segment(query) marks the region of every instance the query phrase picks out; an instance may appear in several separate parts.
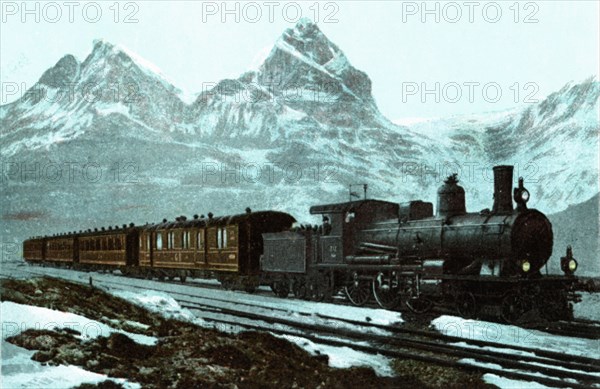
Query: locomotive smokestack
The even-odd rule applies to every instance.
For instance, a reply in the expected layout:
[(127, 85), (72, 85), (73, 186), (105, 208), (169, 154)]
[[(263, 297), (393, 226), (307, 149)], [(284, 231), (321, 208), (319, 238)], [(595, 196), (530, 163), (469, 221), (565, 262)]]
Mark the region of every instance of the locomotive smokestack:
[(509, 214), (513, 212), (512, 196), (513, 166), (505, 165), (500, 166), (493, 167), (494, 175), (494, 196), (493, 213), (500, 214)]

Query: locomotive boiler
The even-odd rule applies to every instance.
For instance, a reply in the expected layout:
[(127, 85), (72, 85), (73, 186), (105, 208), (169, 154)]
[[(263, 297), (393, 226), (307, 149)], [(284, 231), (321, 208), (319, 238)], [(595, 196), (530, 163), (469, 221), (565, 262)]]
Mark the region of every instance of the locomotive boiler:
[[(458, 185), (456, 175), (450, 176), (438, 190), (437, 213), (433, 215), (431, 203), (416, 201), (400, 206), (400, 217), (359, 227), (356, 236), (356, 251), (365, 256), (387, 252), (402, 258), (415, 258), (421, 260), (440, 259), (443, 263), (443, 274), (478, 275), (482, 273), (504, 277), (517, 276), (536, 277), (551, 256), (553, 240), (552, 226), (546, 216), (539, 211), (527, 208), (529, 193), (523, 186), (523, 180), (519, 179), (519, 187), (512, 193), (513, 166), (495, 166), (494, 171), (494, 201), (493, 208), (474, 213), (466, 213), (464, 189)], [(518, 206), (513, 209), (512, 197)]]

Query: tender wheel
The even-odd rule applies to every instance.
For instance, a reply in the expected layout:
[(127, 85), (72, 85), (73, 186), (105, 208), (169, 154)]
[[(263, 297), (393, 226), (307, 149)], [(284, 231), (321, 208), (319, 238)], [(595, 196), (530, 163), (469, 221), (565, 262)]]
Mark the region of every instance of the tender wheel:
[(309, 281), (307, 288), (307, 294), (310, 300), (314, 301), (319, 302), (323, 301), (325, 299), (325, 295), (324, 290), (319, 284), (318, 279), (314, 279)]
[(386, 279), (383, 273), (379, 273), (375, 278), (372, 283), (373, 295), (379, 306), (384, 309), (392, 309), (396, 307), (399, 303), (401, 299), (400, 288), (392, 282), (394, 280)]
[(292, 291), (294, 295), (296, 298), (305, 299), (307, 296), (307, 288), (306, 284), (304, 280), (299, 279), (294, 282), (293, 285)]
[(371, 294), (371, 282), (367, 280), (360, 280), (355, 275), (353, 282), (349, 285), (344, 288), (346, 296), (351, 303), (356, 306), (363, 306), (370, 300)]
[(508, 323), (515, 323), (518, 319), (522, 317), (527, 310), (527, 303), (523, 297), (516, 293), (510, 293), (503, 298), (502, 303), (502, 318)]
[(283, 281), (276, 281), (274, 284), (274, 291), (277, 296), (281, 298), (286, 298), (288, 295), (290, 291), (289, 284), (286, 280), (281, 280)]
[(234, 285), (233, 281), (228, 277), (224, 277), (224, 278), (219, 279), (219, 283), (220, 282), (222, 287), (226, 290), (232, 290)]
[(475, 297), (472, 293), (466, 292), (458, 295), (456, 302), (456, 307), (459, 315), (465, 318), (475, 318), (477, 311), (477, 305)]

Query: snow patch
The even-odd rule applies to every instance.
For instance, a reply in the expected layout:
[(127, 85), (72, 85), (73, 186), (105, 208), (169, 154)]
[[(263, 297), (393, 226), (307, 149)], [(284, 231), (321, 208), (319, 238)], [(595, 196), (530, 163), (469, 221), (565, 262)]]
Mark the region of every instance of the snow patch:
[[(124, 379), (120, 379), (110, 378), (106, 375), (90, 372), (82, 369), (76, 366), (43, 366), (37, 362), (29, 360), (27, 361), (23, 360), (21, 366), (28, 366), (28, 371), (14, 374), (6, 374), (4, 361), (2, 364), (2, 387), (7, 388), (30, 388), (61, 389), (78, 386), (84, 383), (95, 384), (108, 380), (113, 381), (122, 385), (128, 389), (134, 389), (141, 388), (141, 385), (129, 382)], [(13, 367), (10, 365), (6, 365), (8, 368)]]
[(371, 367), (379, 376), (390, 377), (395, 375), (393, 368), (391, 366), (391, 359), (381, 355), (373, 355), (351, 349), (347, 347), (337, 347), (315, 343), (305, 338), (296, 336), (286, 335), (282, 335), (272, 334), (275, 336), (286, 339), (304, 349), (312, 355), (321, 355), (326, 354), (329, 358), (329, 366), (336, 368), (348, 368), (354, 366), (364, 366)]
[(495, 385), (501, 388), (527, 388), (531, 389), (548, 388), (548, 387), (538, 383), (529, 381), (529, 382), (517, 380), (510, 379), (503, 377), (498, 376), (494, 374), (486, 373), (488, 374), (484, 374), (483, 379), (485, 382), (490, 384)]
[(96, 338), (99, 336), (108, 336), (112, 333), (120, 333), (129, 337), (140, 344), (147, 345), (154, 345), (158, 342), (157, 338), (139, 334), (134, 334), (126, 331), (113, 329), (107, 325), (76, 314), (48, 309), (40, 307), (19, 304), (12, 302), (6, 301), (1, 303), (0, 308), (2, 319), (2, 339), (14, 336), (28, 329), (42, 329), (51, 330), (55, 328), (69, 328), (77, 331), (81, 333), (78, 338), (87, 340)]
[[(464, 339), (479, 340), (504, 344), (558, 352), (568, 355), (583, 356), (600, 359), (600, 340), (560, 336), (533, 329), (526, 329), (516, 326), (476, 320), (469, 320), (459, 317), (443, 315), (433, 320), (432, 325), (440, 332), (445, 335), (459, 337)], [(514, 355), (519, 355), (519, 351), (513, 351)]]
[(139, 343), (149, 345), (157, 344), (156, 338), (115, 330), (101, 323), (96, 322), (79, 315), (38, 307), (19, 304), (11, 302), (2, 302), (0, 308), (2, 323), (2, 340), (0, 346), (2, 379), (0, 387), (9, 388), (61, 388), (78, 386), (83, 383), (95, 384), (108, 379), (120, 384), (129, 389), (139, 389), (141, 385), (129, 382), (124, 379), (116, 379), (100, 374), (87, 371), (77, 366), (70, 365), (48, 366), (32, 360), (35, 351), (22, 348), (9, 343), (5, 339), (28, 329), (37, 329), (70, 328), (81, 332), (80, 339), (89, 339), (107, 335), (112, 332), (123, 333)]
[(109, 292), (116, 296), (124, 299), (149, 311), (160, 314), (162, 316), (168, 319), (175, 319), (190, 322), (201, 326), (204, 322), (188, 310), (183, 308), (168, 294), (154, 291), (146, 291), (136, 292), (128, 291), (110, 290)]
[(581, 292), (581, 297), (582, 301), (578, 303), (574, 304), (574, 316), (577, 318), (600, 321), (600, 293), (595, 293)]
[(121, 114), (127, 116), (129, 115), (129, 108), (122, 103), (120, 101), (119, 103), (107, 104), (98, 104), (96, 107), (96, 113), (101, 116), (107, 116), (111, 114)]

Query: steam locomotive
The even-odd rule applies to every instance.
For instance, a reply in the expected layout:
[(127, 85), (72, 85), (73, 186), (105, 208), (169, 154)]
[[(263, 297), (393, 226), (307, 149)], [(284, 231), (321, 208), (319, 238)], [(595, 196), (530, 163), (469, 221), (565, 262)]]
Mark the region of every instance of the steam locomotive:
[(365, 200), (311, 207), (310, 213), (323, 216), (324, 224), (319, 233), (309, 229), (263, 234), (264, 248), (261, 269), (272, 283), (276, 295), (285, 296), (292, 290), (295, 296), (322, 300), (343, 287), (349, 300), (357, 306), (365, 305), (372, 296), (382, 308), (392, 309), (402, 302), (415, 312), (427, 311), (436, 304), (454, 304), (461, 316), (470, 317), (485, 313), (502, 317), (512, 323), (531, 310), (550, 319), (569, 319), (572, 315), (571, 303), (578, 298), (573, 291), (577, 263), (570, 248), (560, 262), (565, 276), (542, 275), (542, 269), (551, 256), (553, 241), (552, 226), (544, 214), (526, 206), (530, 196), (520, 177), (518, 187), (512, 191), (513, 166), (498, 166), (494, 169), (494, 202), (492, 210), (486, 209), (476, 213), (466, 213), (464, 189), (458, 185), (456, 175), (450, 176), (438, 190), (437, 213), (433, 215), (433, 204), (419, 200), (401, 204), (375, 200)]
[(500, 316), (509, 322), (518, 321), (526, 312), (533, 312), (552, 320), (572, 318), (572, 303), (579, 298), (574, 292), (576, 263), (570, 247), (560, 263), (565, 275), (543, 275), (542, 271), (552, 252), (553, 235), (551, 224), (543, 213), (526, 207), (530, 196), (521, 179), (512, 192), (513, 166), (496, 166), (494, 170), (494, 208), (475, 213), (466, 213), (464, 189), (458, 185), (456, 175), (450, 176), (439, 189), (435, 216), (432, 203), (419, 200), (401, 204), (369, 199), (310, 207), (310, 214), (322, 216), (323, 224), (318, 227), (305, 226), (291, 227), (296, 220), (286, 213), (270, 211), (256, 212), (247, 209), (245, 214), (216, 218), (211, 214), (188, 220), (184, 217), (145, 226), (126, 225), (29, 239), (24, 242), (24, 257), (27, 262), (90, 269), (116, 270), (131, 276), (164, 278), (215, 277), (227, 288), (241, 288), (250, 292), (260, 285), (270, 285), (276, 296), (285, 297), (292, 292), (296, 297), (318, 301), (330, 298), (342, 289), (352, 304), (362, 306), (372, 298), (384, 309), (394, 309), (402, 302), (415, 312), (425, 312), (437, 304), (454, 305), (462, 316), (471, 317), (486, 314)]

